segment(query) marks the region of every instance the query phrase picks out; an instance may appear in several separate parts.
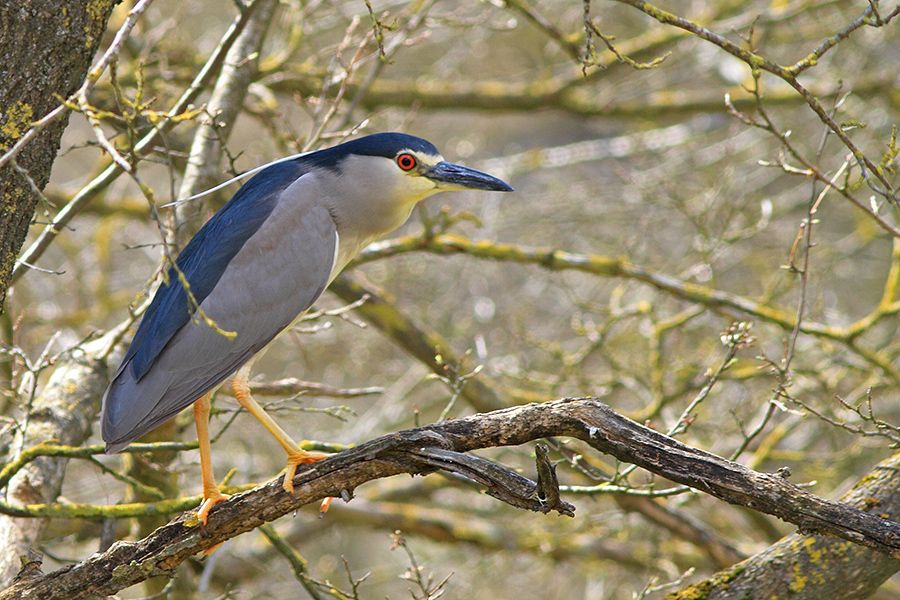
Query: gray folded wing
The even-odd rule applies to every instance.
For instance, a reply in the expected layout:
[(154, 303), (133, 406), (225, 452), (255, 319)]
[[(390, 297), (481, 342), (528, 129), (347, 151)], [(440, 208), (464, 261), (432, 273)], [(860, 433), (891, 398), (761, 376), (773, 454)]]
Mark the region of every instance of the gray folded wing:
[(201, 303), (201, 309), (220, 329), (237, 333), (232, 340), (213, 329), (195, 314), (170, 340), (144, 375), (137, 379), (133, 369), (121, 367), (105, 396), (102, 429), (108, 452), (116, 452), (172, 417), (220, 383), (261, 350), (315, 302), (329, 282), (337, 251), (338, 238), (334, 221), (326, 208), (303, 202), (301, 185), (297, 182), (284, 191), (275, 209), (232, 259), (212, 290)]

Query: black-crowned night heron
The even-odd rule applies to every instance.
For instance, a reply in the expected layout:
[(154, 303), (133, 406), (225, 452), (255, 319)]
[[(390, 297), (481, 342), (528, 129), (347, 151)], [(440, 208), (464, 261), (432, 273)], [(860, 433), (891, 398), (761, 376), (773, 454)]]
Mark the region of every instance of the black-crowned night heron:
[(166, 281), (159, 287), (103, 400), (102, 433), (108, 453), (117, 452), (193, 403), (200, 451), (203, 498), (198, 517), (205, 524), (211, 508), (226, 498), (216, 484), (211, 463), (208, 424), (211, 394), (231, 374), (235, 399), (271, 433), (288, 455), (282, 487), (291, 494), (296, 466), (325, 458), (326, 454), (304, 451), (253, 399), (248, 385), (252, 363), (317, 300), (333, 279), (364, 246), (403, 225), (417, 203), (438, 192), (465, 189), (511, 191), (509, 184), (484, 173), (444, 161), (435, 146), (423, 139), (400, 133), (378, 133), (326, 149), (280, 160), (263, 167), (199, 231), (180, 254)]

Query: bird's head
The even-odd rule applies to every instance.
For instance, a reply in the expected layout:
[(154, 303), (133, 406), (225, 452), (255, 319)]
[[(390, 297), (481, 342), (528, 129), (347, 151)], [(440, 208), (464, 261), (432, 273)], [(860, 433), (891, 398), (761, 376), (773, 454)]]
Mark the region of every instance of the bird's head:
[(335, 166), (349, 181), (364, 182), (370, 192), (378, 191), (387, 192), (394, 201), (406, 204), (418, 202), (438, 192), (467, 189), (508, 192), (514, 189), (503, 181), (486, 173), (445, 161), (435, 146), (422, 138), (400, 133), (378, 133), (353, 140), (318, 153), (320, 161), (333, 161)]

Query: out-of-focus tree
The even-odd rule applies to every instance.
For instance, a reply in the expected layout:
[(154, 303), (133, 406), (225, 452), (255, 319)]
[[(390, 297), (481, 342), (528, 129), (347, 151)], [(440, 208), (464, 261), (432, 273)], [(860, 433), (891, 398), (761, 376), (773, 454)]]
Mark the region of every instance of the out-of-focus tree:
[[(900, 551), (900, 341), (900, 213), (897, 186), (897, 4), (873, 1), (574, 2), (306, 1), (182, 2), (142, 0), (123, 3), (102, 36), (112, 3), (77, 3), (51, 14), (3, 6), (0, 53), (49, 75), (17, 69), (0, 90), (0, 184), (4, 203), (18, 192), (26, 199), (4, 213), (1, 235), (13, 292), (3, 321), (4, 379), (0, 516), (0, 597), (76, 597), (124, 592), (181, 598), (204, 593), (353, 598), (385, 597), (596, 598), (896, 597)], [(173, 208), (162, 207), (281, 155), (319, 148), (361, 133), (395, 128), (436, 141), (446, 156), (511, 179), (518, 192), (500, 199), (461, 194), (425, 204), (394, 238), (369, 246), (314, 310), (267, 355), (254, 389), (292, 430), (341, 455), (317, 467), (293, 500), (263, 481), (282, 457), (222, 392), (213, 405), (215, 460), (234, 468), (225, 483), (247, 494), (219, 506), (202, 532), (190, 520), (199, 487), (190, 419), (179, 418), (124, 457), (104, 457), (93, 427), (103, 389), (161, 273), (196, 228), (237, 186)], [(346, 498), (319, 520), (305, 510), (292, 519), (275, 519), (338, 492)], [(49, 170), (67, 114), (71, 119), (51, 178)], [(213, 556), (199, 561), (196, 552), (228, 540)], [(34, 49), (58, 43), (56, 62)], [(53, 37), (58, 30), (82, 37), (73, 45)], [(30, 221), (29, 237), (13, 268), (12, 259)], [(389, 475), (439, 471), (411, 481)], [(47, 35), (17, 37), (21, 27)]]

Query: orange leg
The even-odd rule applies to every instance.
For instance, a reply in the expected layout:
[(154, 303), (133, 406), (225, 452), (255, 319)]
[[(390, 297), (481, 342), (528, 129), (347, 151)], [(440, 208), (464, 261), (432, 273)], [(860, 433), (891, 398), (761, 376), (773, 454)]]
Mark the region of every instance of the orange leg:
[(327, 453), (302, 450), (299, 446), (264, 410), (251, 396), (248, 380), (247, 369), (242, 368), (233, 379), (232, 384), (234, 395), (238, 402), (263, 425), (278, 442), (287, 454), (287, 465), (284, 471), (283, 489), (288, 493), (292, 495), (294, 490), (293, 479), (298, 465), (312, 463), (329, 457)]
[(198, 518), (202, 524), (206, 525), (209, 512), (215, 505), (228, 499), (227, 495), (221, 493), (215, 481), (211, 459), (211, 448), (209, 434), (208, 423), (210, 408), (211, 393), (207, 393), (194, 403), (194, 413), (199, 445), (200, 456), (203, 500), (198, 512)]

